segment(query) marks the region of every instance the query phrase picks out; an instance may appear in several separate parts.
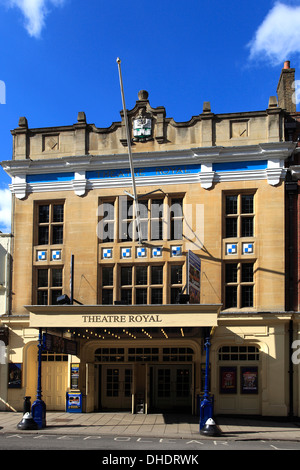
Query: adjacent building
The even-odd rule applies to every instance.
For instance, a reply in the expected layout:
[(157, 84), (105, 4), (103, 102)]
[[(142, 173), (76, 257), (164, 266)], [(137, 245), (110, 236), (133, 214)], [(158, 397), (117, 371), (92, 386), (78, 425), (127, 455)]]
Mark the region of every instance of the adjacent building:
[[(211, 336), (210, 367), (210, 389), (214, 397), (215, 414), (299, 415), (300, 389), (297, 361), (291, 361), (293, 343), (299, 336), (299, 309), (286, 304), (292, 280), (285, 274), (293, 255), (285, 248), (289, 236), (286, 181), (291, 179), (290, 165), (297, 156), (298, 143), (289, 134), (290, 111), (286, 106), (291, 69), (286, 64), (279, 83), (278, 98), (272, 95), (264, 110), (239, 113), (214, 114), (209, 102), (204, 102), (202, 112), (186, 122), (175, 122), (162, 106), (152, 108), (147, 91), (140, 91), (134, 107), (128, 111), (137, 201), (133, 197), (133, 180), (129, 162), (124, 115), (107, 129), (88, 123), (84, 112), (79, 112), (76, 123), (60, 127), (30, 128), (25, 117), (20, 118), (18, 127), (13, 130), (13, 159), (1, 163), (12, 179), (13, 213), (12, 235), (14, 240), (11, 308), (1, 321), (10, 332), (9, 368), (22, 370), (18, 385), (8, 387), (8, 402), (16, 409), (22, 409), (24, 396), (35, 396), (37, 380), (37, 343), (39, 333), (43, 334), (42, 393), (48, 410), (64, 410), (80, 397), (83, 412), (117, 409), (146, 412), (178, 410), (196, 414), (203, 389), (205, 366), (204, 339)], [(71, 400), (66, 404), (66, 391)]]
[(11, 286), (11, 235), (9, 234), (0, 232), (0, 411), (8, 411), (10, 408), (7, 397), (8, 389), (7, 385), (9, 380), (8, 371), (8, 353), (9, 331), (7, 326), (1, 324), (1, 319), (9, 314), (10, 310)]

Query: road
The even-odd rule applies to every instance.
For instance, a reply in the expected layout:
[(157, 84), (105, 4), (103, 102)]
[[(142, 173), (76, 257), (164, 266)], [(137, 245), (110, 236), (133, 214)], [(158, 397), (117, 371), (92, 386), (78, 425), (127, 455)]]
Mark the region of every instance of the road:
[[(266, 450), (281, 451), (300, 450), (300, 442), (293, 441), (231, 440), (224, 440), (220, 438), (202, 439), (190, 439), (142, 437), (112, 436), (97, 436), (41, 434), (28, 434), (15, 432), (17, 433), (0, 434), (0, 451), (25, 450), (52, 450), (71, 451), (80, 450), (84, 451), (89, 450), (94, 450), (101, 451), (103, 458), (111, 455), (111, 458), (121, 456), (123, 451), (124, 456), (135, 451), (136, 459), (132, 466), (132, 468), (142, 463), (147, 465), (160, 464), (169, 464), (172, 462), (156, 461), (157, 456), (165, 455), (174, 456), (186, 455), (195, 456), (194, 460), (190, 459), (189, 464), (194, 464), (199, 463), (199, 456), (201, 451), (223, 450)], [(111, 464), (120, 462), (106, 462)], [(129, 460), (127, 465), (131, 466)], [(183, 458), (179, 456), (179, 460)]]

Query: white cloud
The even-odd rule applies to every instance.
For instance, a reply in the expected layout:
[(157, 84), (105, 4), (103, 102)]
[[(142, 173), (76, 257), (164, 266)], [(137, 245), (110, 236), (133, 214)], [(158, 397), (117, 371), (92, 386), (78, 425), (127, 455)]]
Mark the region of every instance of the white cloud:
[(4, 233), (10, 233), (11, 231), (11, 193), (9, 189), (0, 189), (0, 230)]
[(291, 6), (280, 2), (276, 2), (259, 27), (249, 45), (250, 51), (250, 60), (263, 60), (267, 59), (272, 65), (278, 65), (286, 60), (290, 60), (292, 57), (300, 54), (300, 6)]
[(43, 28), (45, 25), (45, 19), (48, 13), (51, 6), (56, 7), (60, 6), (64, 4), (65, 0), (7, 0), (7, 5), (10, 7), (16, 7), (20, 9), (22, 13), (25, 18), (25, 27), (28, 32), (30, 36), (39, 37)]

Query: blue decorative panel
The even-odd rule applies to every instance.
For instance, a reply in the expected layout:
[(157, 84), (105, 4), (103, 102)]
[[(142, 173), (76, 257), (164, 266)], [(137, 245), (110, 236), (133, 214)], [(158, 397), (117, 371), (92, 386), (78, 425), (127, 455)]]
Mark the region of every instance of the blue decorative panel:
[(213, 171), (219, 172), (234, 171), (258, 170), (262, 170), (267, 168), (267, 160), (261, 160), (257, 161), (246, 161), (230, 162), (214, 163), (213, 166)]
[(53, 261), (58, 260), (62, 259), (61, 258), (61, 250), (52, 250), (52, 259)]
[(162, 248), (160, 247), (154, 247), (156, 248), (152, 248), (152, 256), (154, 257), (158, 257), (162, 256)]
[(131, 248), (121, 248), (121, 257), (124, 258), (130, 258), (131, 256)]
[(39, 261), (43, 261), (47, 259), (47, 252), (45, 251), (37, 251), (37, 260)]
[(182, 249), (181, 246), (172, 246), (171, 249), (171, 256), (180, 256), (181, 254)]
[(226, 254), (228, 255), (232, 254), (236, 254), (237, 252), (237, 244), (226, 244)]
[(74, 179), (74, 172), (66, 172), (64, 173), (58, 173), (38, 174), (26, 175), (26, 182), (29, 183), (40, 183), (55, 182), (70, 181)]
[(146, 257), (147, 252), (145, 247), (138, 247), (136, 253), (138, 258), (142, 257)]
[(108, 258), (112, 258), (112, 248), (104, 248), (106, 249), (102, 249), (102, 258), (104, 259)]
[(253, 247), (254, 249), (253, 243), (243, 243), (243, 254), (246, 254), (253, 253)]

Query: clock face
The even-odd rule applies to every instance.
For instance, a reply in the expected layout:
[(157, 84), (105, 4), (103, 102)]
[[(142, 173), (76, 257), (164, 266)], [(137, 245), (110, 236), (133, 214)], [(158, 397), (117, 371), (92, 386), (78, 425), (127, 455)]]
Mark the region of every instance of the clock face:
[(246, 121), (237, 121), (231, 123), (231, 138), (244, 138), (248, 136), (248, 122)]

